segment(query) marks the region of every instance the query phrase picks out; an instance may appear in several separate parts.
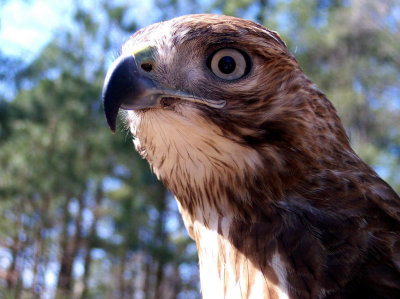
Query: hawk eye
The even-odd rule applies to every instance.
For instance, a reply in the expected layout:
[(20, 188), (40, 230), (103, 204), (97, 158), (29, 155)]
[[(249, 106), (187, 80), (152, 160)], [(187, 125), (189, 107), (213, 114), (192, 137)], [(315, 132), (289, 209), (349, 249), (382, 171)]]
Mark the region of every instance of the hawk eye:
[(226, 80), (233, 80), (241, 78), (248, 70), (248, 63), (246, 57), (238, 50), (231, 48), (226, 48), (218, 51), (212, 55), (210, 65), (209, 65), (213, 73), (220, 78)]

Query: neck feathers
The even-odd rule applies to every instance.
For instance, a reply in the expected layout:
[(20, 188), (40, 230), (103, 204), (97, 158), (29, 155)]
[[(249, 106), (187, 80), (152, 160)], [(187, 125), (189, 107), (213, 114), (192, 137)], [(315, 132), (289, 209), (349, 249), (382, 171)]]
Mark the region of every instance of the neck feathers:
[[(196, 241), (199, 258), (200, 274), (203, 298), (205, 299), (226, 298), (235, 299), (284, 298), (288, 298), (288, 288), (286, 280), (286, 271), (282, 263), (279, 253), (276, 250), (271, 256), (267, 267), (259, 264), (264, 258), (258, 259), (254, 257), (249, 257), (235, 247), (231, 239), (233, 234), (236, 234), (235, 229), (235, 223), (233, 215), (220, 216), (214, 209), (207, 207), (205, 211), (198, 210), (194, 217), (182, 210), (182, 206), (179, 206), (186, 226), (192, 238)], [(244, 237), (243, 242), (247, 242)]]

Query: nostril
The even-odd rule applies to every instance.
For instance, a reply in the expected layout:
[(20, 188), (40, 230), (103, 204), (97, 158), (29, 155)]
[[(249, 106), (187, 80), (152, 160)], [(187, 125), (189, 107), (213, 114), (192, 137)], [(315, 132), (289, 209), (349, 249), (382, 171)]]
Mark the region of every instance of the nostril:
[(142, 63), (141, 66), (142, 69), (147, 72), (151, 72), (153, 68), (153, 65), (150, 63)]

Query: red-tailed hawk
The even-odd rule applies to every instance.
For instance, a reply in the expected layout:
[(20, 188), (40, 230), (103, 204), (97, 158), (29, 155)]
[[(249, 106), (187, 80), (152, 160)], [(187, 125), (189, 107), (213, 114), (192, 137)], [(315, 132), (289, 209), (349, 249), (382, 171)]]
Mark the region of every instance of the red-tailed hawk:
[(188, 232), (197, 244), (203, 297), (208, 299), (231, 298), (400, 298), (400, 199), (390, 187), (352, 151), (340, 120), (330, 101), (304, 74), (278, 34), (248, 20), (218, 15), (190, 15), (155, 24), (138, 31), (123, 45), (121, 55), (112, 65), (106, 76), (103, 92), (103, 102), (108, 123), (114, 131), (118, 108), (127, 109), (126, 120), (133, 134), (136, 150), (147, 160), (158, 177), (175, 195)]

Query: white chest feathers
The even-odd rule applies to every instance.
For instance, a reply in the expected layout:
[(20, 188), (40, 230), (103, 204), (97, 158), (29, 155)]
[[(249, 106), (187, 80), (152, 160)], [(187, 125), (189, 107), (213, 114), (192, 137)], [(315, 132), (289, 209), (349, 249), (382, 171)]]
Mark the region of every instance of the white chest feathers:
[(233, 247), (228, 238), (229, 230), (231, 220), (228, 216), (223, 218), (211, 213), (206, 225), (200, 221), (194, 221), (193, 226), (193, 233), (197, 244), (199, 259), (201, 287), (203, 299), (258, 299), (263, 298), (268, 299), (277, 298), (281, 299), (288, 298), (288, 292), (286, 280), (286, 271), (281, 262), (279, 253), (275, 253), (270, 261), (272, 268), (278, 279), (278, 283), (273, 282), (266, 277), (259, 268), (235, 248)]

